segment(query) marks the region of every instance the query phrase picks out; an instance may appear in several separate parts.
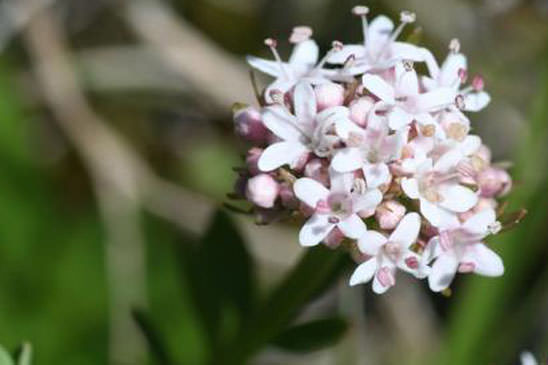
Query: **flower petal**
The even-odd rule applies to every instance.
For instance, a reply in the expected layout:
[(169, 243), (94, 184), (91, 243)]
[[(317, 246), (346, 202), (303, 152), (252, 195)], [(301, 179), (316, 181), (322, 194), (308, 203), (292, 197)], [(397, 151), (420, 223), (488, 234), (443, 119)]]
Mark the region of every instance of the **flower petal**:
[(382, 200), (383, 195), (379, 189), (372, 189), (367, 191), (363, 194), (356, 197), (353, 204), (353, 208), (355, 212), (365, 211), (370, 210), (375, 208)]
[(313, 88), (309, 83), (305, 82), (300, 82), (295, 86), (294, 97), (294, 103), (295, 115), (299, 124), (304, 125), (313, 125), (317, 110), (316, 100)]
[(380, 51), (386, 46), (386, 42), (390, 39), (391, 34), (394, 28), (393, 22), (387, 17), (383, 15), (379, 15), (372, 20), (367, 29), (367, 36), (365, 37), (366, 45), (369, 55), (372, 59), (376, 59)]
[(285, 140), (296, 141), (302, 136), (296, 126), (296, 118), (292, 115), (283, 107), (277, 105), (264, 108), (262, 114), (263, 123), (269, 130), (277, 136)]
[(420, 198), (420, 210), (423, 216), (434, 226), (440, 228), (450, 227), (454, 227), (458, 225), (458, 220), (457, 215), (453, 213), (432, 203), (425, 199)]
[(362, 135), (366, 132), (356, 124), (347, 118), (340, 118), (335, 121), (335, 130), (338, 136), (345, 140), (349, 139), (350, 133), (354, 133), (360, 135)]
[(299, 233), (299, 241), (301, 245), (307, 247), (314, 246), (320, 243), (330, 232), (334, 228), (334, 224), (329, 223), (328, 219), (328, 215), (319, 214), (315, 214), (311, 216), (301, 229)]
[(485, 276), (494, 277), (503, 275), (504, 271), (504, 267), (502, 259), (493, 251), (484, 244), (482, 243), (478, 243), (471, 246), (463, 256), (461, 262), (471, 262), (475, 264), (474, 273)]
[(428, 111), (435, 111), (440, 110), (454, 104), (457, 93), (453, 89), (446, 87), (441, 87), (425, 93), (423, 93), (413, 98), (414, 104), (417, 110), (425, 112)]
[(414, 199), (419, 199), (420, 195), (419, 191), (418, 180), (413, 178), (403, 178), (401, 181), (401, 187), (404, 192), (409, 198)]
[(278, 77), (282, 75), (282, 71), (278, 62), (264, 59), (253, 56), (248, 55), (246, 58), (247, 63), (251, 66), (269, 75), (274, 77)]
[(380, 248), (387, 242), (387, 238), (379, 232), (371, 230), (368, 230), (359, 238), (358, 243), (358, 247), (361, 252), (369, 255), (374, 256), (378, 253)]
[(358, 169), (363, 166), (363, 161), (361, 151), (357, 148), (346, 148), (339, 150), (335, 155), (332, 160), (331, 165), (333, 169), (341, 173), (354, 171)]
[(396, 79), (396, 85), (397, 91), (399, 95), (417, 95), (419, 92), (419, 83), (417, 73), (412, 69), (408, 70), (404, 67), (403, 62), (398, 62), (395, 67)]
[(366, 226), (362, 219), (356, 214), (352, 214), (347, 218), (338, 223), (337, 226), (344, 235), (349, 238), (353, 239), (357, 239), (363, 235), (366, 231)]
[(462, 228), (469, 232), (482, 236), (486, 236), (489, 230), (489, 225), (493, 224), (496, 219), (496, 214), (493, 208), (487, 208), (475, 214), (469, 218), (463, 223)]
[(416, 241), (420, 228), (421, 224), (421, 220), (419, 214), (413, 212), (405, 215), (398, 224), (397, 226), (390, 236), (389, 241), (398, 243), (402, 245), (402, 247), (406, 248)]
[(457, 271), (458, 265), (458, 261), (455, 256), (450, 253), (446, 254), (443, 254), (438, 257), (432, 266), (432, 269), (428, 279), (430, 289), (435, 292), (439, 292), (449, 287)]
[(289, 63), (292, 65), (302, 65), (311, 68), (315, 66), (318, 61), (319, 49), (317, 44), (314, 40), (310, 39), (299, 43), (294, 46), (293, 50), (289, 59)]
[(391, 129), (396, 130), (400, 130), (404, 127), (410, 124), (414, 120), (414, 115), (407, 112), (403, 109), (399, 107), (396, 107), (391, 110), (388, 115), (389, 125)]
[(488, 105), (490, 101), (490, 97), (488, 93), (484, 92), (479, 92), (475, 93), (470, 93), (464, 96), (464, 110), (474, 112), (478, 112), (484, 108)]
[(299, 158), (307, 151), (306, 147), (298, 142), (286, 141), (282, 142), (274, 143), (264, 150), (259, 159), (258, 166), (261, 171), (268, 172), (286, 164), (294, 165)]
[(367, 261), (360, 264), (355, 270), (350, 278), (349, 285), (352, 286), (369, 282), (373, 277), (377, 268), (376, 259), (372, 258)]
[[(383, 294), (395, 284), (390, 283), (386, 285), (381, 284), (381, 282), (379, 279), (379, 270), (377, 270), (377, 272), (374, 278), (372, 287), (373, 291), (377, 294)], [(390, 268), (389, 274), (392, 278), (393, 282), (395, 283), (395, 277), (396, 271), (394, 267)]]
[(453, 184), (439, 187), (439, 192), (442, 198), (443, 199), (439, 202), (439, 206), (454, 212), (462, 213), (467, 211), (476, 205), (478, 201), (478, 196), (470, 189), (460, 185)]
[(363, 167), (363, 171), (367, 185), (370, 189), (379, 187), (381, 185), (386, 184), (390, 181), (391, 175), (388, 167), (385, 163), (381, 163), (373, 164), (366, 163)]
[(354, 56), (356, 59), (365, 57), (366, 52), (366, 48), (362, 45), (344, 45), (340, 51), (334, 52), (329, 55), (327, 62), (334, 64), (342, 64), (346, 62), (350, 56)]
[(329, 192), (327, 188), (317, 181), (313, 179), (304, 177), (299, 179), (294, 183), (293, 187), (295, 195), (298, 199), (305, 203), (312, 208), (315, 208), (319, 200), (324, 200), (328, 198)]
[(371, 74), (365, 74), (362, 79), (362, 82), (365, 88), (369, 90), (373, 94), (383, 101), (390, 104), (395, 104), (395, 96), (393, 87), (379, 76)]
[(459, 53), (450, 53), (442, 65), (441, 70), (439, 77), (439, 83), (441, 86), (456, 87), (460, 85), (459, 72), (460, 69), (467, 70), (467, 62), (466, 58), (463, 54)]
[(446, 173), (457, 166), (457, 164), (461, 161), (463, 157), (462, 152), (458, 149), (454, 148), (443, 154), (435, 163), (432, 169), (440, 173)]

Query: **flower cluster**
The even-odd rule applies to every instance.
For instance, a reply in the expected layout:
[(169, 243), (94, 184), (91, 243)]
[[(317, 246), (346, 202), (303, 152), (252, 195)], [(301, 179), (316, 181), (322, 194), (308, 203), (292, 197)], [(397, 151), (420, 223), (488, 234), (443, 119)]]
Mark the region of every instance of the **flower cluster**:
[[(234, 116), (236, 134), (252, 143), (237, 188), (240, 195), (250, 201), (263, 222), (288, 214), (304, 216), (306, 220), (299, 233), (300, 245), (313, 246), (321, 243), (334, 247), (342, 244), (351, 248), (358, 265), (350, 279), (350, 286), (373, 281), (373, 291), (381, 294), (395, 284), (397, 271), (402, 270), (420, 279), (427, 278), (433, 292), (448, 288), (457, 272), (494, 276), (503, 275), (503, 262), (484, 242), (485, 238), (500, 231), (501, 225), (496, 216), (497, 199), (509, 191), (512, 180), (504, 169), (491, 164), (490, 152), (478, 136), (470, 134), (470, 121), (464, 112), (477, 112), (491, 101), (480, 76), (468, 77), (467, 61), (456, 38), (450, 42), (448, 55), (440, 67), (430, 50), (397, 39), (406, 25), (415, 21), (414, 13), (402, 12), (399, 26), (383, 15), (367, 22), (368, 7), (357, 6), (352, 11), (363, 23), (363, 43), (346, 45), (336, 40), (324, 57), (319, 60), (319, 49), (308, 26), (295, 27), (289, 40), (294, 46), (288, 61), (283, 61), (277, 50), (277, 40), (266, 38), (265, 43), (272, 51), (274, 59), (268, 60), (250, 56), (246, 59), (252, 67), (274, 78), (259, 98), (260, 108), (237, 105)], [(419, 74), (414, 67), (420, 64), (427, 74)]]

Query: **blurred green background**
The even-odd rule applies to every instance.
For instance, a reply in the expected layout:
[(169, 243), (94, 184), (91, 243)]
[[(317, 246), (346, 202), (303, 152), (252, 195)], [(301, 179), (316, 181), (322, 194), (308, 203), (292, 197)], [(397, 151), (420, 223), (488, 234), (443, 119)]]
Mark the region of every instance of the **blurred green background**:
[[(301, 256), (293, 226), (255, 227), (250, 217), (223, 217), (206, 233), (207, 222), (233, 186), (245, 146), (233, 136), (230, 111), (231, 102), (254, 102), (244, 54), (269, 55), (261, 40), (270, 35), (285, 41), (294, 25), (311, 25), (323, 50), (335, 39), (353, 43), (361, 40), (360, 23), (349, 14), (355, 1), (341, 0), (261, 1), (253, 0), (0, 0), (0, 343), (11, 350), (24, 340), (33, 343), (36, 364), (59, 364), (224, 363), (237, 349), (222, 344), (233, 336), (247, 306), (267, 294)], [(548, 0), (443, 0), (369, 1), (372, 14), (387, 14), (396, 19), (400, 9), (416, 11), (422, 44), (431, 47), (438, 59), (444, 59), (450, 38), (459, 37), (472, 72), (484, 75), (493, 100), (487, 110), (471, 116), (475, 130), (493, 150), (495, 160), (511, 162), (516, 186), (509, 200), (512, 208), (526, 207), (530, 214), (517, 229), (499, 236), (492, 246), (505, 258), (506, 274), (498, 279), (459, 277), (450, 298), (430, 294), (424, 284), (405, 280), (383, 297), (372, 296), (369, 287), (346, 288), (347, 273), (333, 269), (328, 290), (287, 318), (302, 322), (328, 316), (342, 316), (350, 325), (336, 346), (303, 353), (278, 337), (279, 346), (261, 344), (251, 363), (265, 364), (514, 364), (523, 349), (531, 349), (540, 359), (548, 360)], [(239, 229), (248, 250), (223, 256), (214, 247), (202, 253), (196, 244), (238, 236), (232, 230)], [(138, 308), (158, 334), (156, 356), (148, 356), (148, 347), (130, 312)], [(223, 291), (225, 286), (249, 294), (249, 302), (230, 302), (232, 294), (196, 300), (197, 293)], [(210, 334), (207, 303), (225, 300), (232, 304), (221, 308), (214, 338)], [(245, 266), (241, 277), (258, 281), (256, 294), (252, 282), (231, 287), (222, 278), (225, 269), (235, 273)], [(211, 362), (211, 353), (219, 347), (221, 356)], [(285, 56), (290, 48), (281, 40), (281, 51)]]

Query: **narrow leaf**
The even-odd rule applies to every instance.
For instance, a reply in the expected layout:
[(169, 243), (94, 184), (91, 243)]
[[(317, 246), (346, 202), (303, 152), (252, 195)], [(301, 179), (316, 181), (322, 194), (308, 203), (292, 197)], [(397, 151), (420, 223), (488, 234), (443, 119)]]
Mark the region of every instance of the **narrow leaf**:
[(0, 347), (0, 365), (14, 365), (13, 361), (9, 353), (1, 346)]
[[(164, 365), (168, 365), (173, 363), (163, 342), (147, 315), (143, 311), (137, 310), (133, 310), (132, 313), (133, 318), (143, 334), (146, 340), (151, 352), (156, 360), (158, 364)], [(26, 364), (17, 364), (20, 365), (28, 365)]]
[(348, 328), (348, 324), (341, 318), (329, 318), (314, 321), (294, 326), (284, 331), (272, 341), (272, 344), (285, 350), (293, 352), (308, 352), (318, 350), (328, 346), (336, 344), (343, 336)]

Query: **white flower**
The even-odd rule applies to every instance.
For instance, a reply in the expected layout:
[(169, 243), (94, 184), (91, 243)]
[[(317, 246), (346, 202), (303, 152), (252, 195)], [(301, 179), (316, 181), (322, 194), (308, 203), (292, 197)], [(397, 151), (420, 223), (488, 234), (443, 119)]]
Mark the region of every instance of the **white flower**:
[(427, 158), (416, 166), (416, 170), (412, 177), (402, 179), (401, 184), (402, 189), (407, 196), (412, 199), (418, 199), (420, 202), (420, 211), (433, 226), (437, 227), (454, 225), (458, 221), (455, 213), (463, 213), (475, 206), (478, 200), (477, 194), (470, 189), (459, 184), (460, 173), (456, 170), (458, 165), (462, 160), (463, 156), (461, 151), (457, 149), (452, 149), (439, 157), (434, 164), (432, 158)]
[(463, 223), (458, 223), (448, 227), (440, 228), (440, 234), (432, 238), (428, 244), (431, 254), (435, 259), (428, 279), (431, 290), (438, 292), (448, 288), (457, 272), (470, 273), (471, 272), (486, 276), (499, 276), (503, 274), (504, 268), (501, 258), (481, 241), (489, 234), (496, 233), (500, 230), (500, 223), (496, 221), (495, 211), (491, 209), (485, 209), (471, 217)]
[[(329, 81), (327, 77), (337, 73), (333, 70), (327, 70), (322, 68), (326, 61), (323, 60), (318, 63), (319, 53), (319, 48), (316, 42), (312, 39), (308, 39), (298, 42), (294, 47), (288, 62), (283, 62), (280, 57), (276, 49), (276, 41), (268, 38), (265, 42), (271, 49), (275, 59), (274, 61), (250, 56), (246, 57), (248, 63), (253, 67), (275, 78), (275, 81), (266, 88), (265, 93), (265, 98), (268, 103), (274, 102), (272, 95), (273, 92), (284, 93), (288, 91), (300, 81), (305, 81), (314, 85), (321, 84)], [(328, 55), (337, 51), (334, 47), (328, 54)]]
[(459, 50), (460, 46), (455, 38), (451, 43), (450, 48), (450, 52), (440, 68), (437, 64), (429, 64), (430, 77), (424, 76), (421, 81), (427, 90), (433, 90), (440, 87), (450, 87), (454, 92), (454, 97), (461, 97), (461, 109), (465, 111), (477, 112), (486, 107), (490, 101), (490, 97), (488, 93), (483, 90), (483, 79), (477, 75), (472, 81), (472, 85), (467, 87), (461, 88), (467, 78), (467, 59)]
[(427, 270), (420, 270), (420, 256), (416, 253), (410, 250), (410, 246), (416, 241), (420, 228), (420, 216), (416, 213), (409, 213), (403, 217), (395, 229), (388, 238), (376, 231), (366, 231), (359, 240), (358, 245), (360, 251), (372, 257), (358, 266), (350, 278), (350, 285), (355, 285), (365, 283), (369, 281), (374, 277), (373, 282), (373, 291), (378, 294), (382, 294), (395, 284), (395, 277), (397, 268), (413, 274), (417, 277), (423, 278), (427, 275)]
[(362, 169), (368, 188), (375, 188), (388, 183), (391, 178), (390, 172), (387, 164), (399, 158), (401, 154), (401, 150), (407, 139), (407, 130), (401, 130), (394, 134), (389, 134), (389, 128), (376, 116), (373, 108), (367, 129), (363, 130), (352, 122), (342, 122), (337, 125), (337, 132), (343, 139), (346, 143), (347, 147), (338, 151), (335, 155), (332, 161), (332, 167), (339, 172), (350, 172), (358, 169)]
[(348, 119), (348, 109), (342, 106), (329, 108), (317, 114), (317, 109), (314, 91), (311, 85), (305, 82), (300, 82), (295, 88), (293, 99), (295, 116), (291, 114), (283, 105), (275, 105), (264, 108), (262, 115), (264, 125), (274, 134), (282, 140), (271, 145), (265, 149), (258, 162), (258, 166), (261, 171), (271, 171), (285, 164), (295, 167), (300, 158), (307, 152), (312, 152), (321, 157), (325, 157), (331, 153), (334, 145), (340, 139), (330, 131), (339, 121)]
[(334, 53), (329, 57), (328, 62), (335, 64), (344, 64), (342, 72), (347, 75), (357, 75), (369, 71), (374, 71), (383, 70), (392, 67), (395, 63), (404, 59), (418, 62), (423, 61), (430, 63), (435, 62), (432, 55), (428, 50), (403, 42), (395, 42), (406, 24), (414, 22), (416, 16), (412, 13), (402, 11), (401, 18), (402, 23), (394, 31), (394, 23), (387, 17), (383, 15), (376, 17), (369, 25), (366, 18), (367, 11), (353, 12), (362, 18), (363, 39), (363, 44), (345, 45), (340, 52)]
[(319, 244), (336, 226), (347, 238), (358, 239), (366, 230), (365, 224), (357, 213), (364, 210), (374, 209), (382, 200), (382, 193), (377, 189), (362, 191), (353, 191), (354, 179), (352, 174), (338, 174), (331, 170), (331, 186), (330, 190), (315, 180), (308, 178), (299, 178), (294, 185), (294, 191), (297, 198), (315, 210), (314, 214), (310, 217), (300, 231), (299, 239), (302, 246), (313, 246)]
[(362, 80), (364, 87), (386, 104), (387, 114), (390, 128), (397, 130), (408, 125), (413, 121), (417, 121), (422, 126), (433, 125), (437, 132), (441, 131), (431, 113), (441, 110), (455, 103), (455, 94), (452, 89), (445, 87), (437, 88), (425, 93), (421, 93), (417, 74), (413, 68), (408, 62), (398, 62), (395, 67), (395, 73), (393, 83), (388, 82), (379, 75), (369, 74), (363, 75)]

